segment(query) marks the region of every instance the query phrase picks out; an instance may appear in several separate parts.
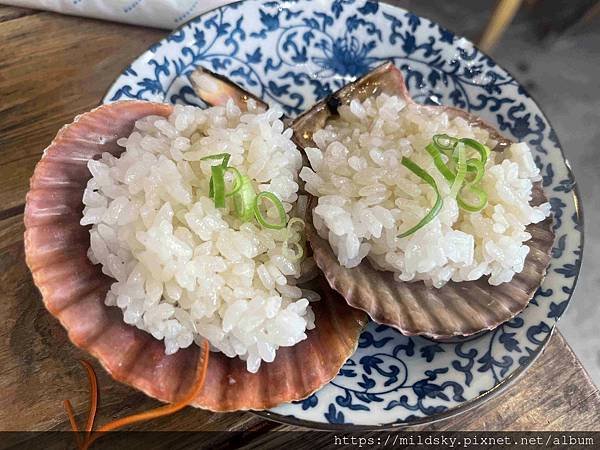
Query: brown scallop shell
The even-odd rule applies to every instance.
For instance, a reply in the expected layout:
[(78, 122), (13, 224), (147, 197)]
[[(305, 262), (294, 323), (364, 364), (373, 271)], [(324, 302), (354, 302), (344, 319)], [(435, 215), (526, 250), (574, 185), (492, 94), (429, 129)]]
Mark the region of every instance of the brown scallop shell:
[[(118, 381), (128, 384), (161, 401), (172, 402), (188, 391), (193, 379), (199, 347), (193, 346), (170, 356), (164, 355), (164, 344), (145, 332), (124, 323), (119, 308), (105, 306), (104, 299), (112, 280), (102, 274), (99, 266), (91, 265), (86, 255), (89, 244), (89, 232), (79, 224), (82, 214), (82, 192), (90, 176), (86, 166), (87, 161), (105, 152), (118, 153), (117, 138), (129, 135), (137, 119), (150, 115), (169, 116), (173, 106), (139, 101), (127, 101), (109, 104), (77, 117), (73, 123), (62, 128), (37, 165), (27, 195), (25, 214), (25, 245), (26, 259), (47, 308), (65, 327), (72, 342), (97, 358), (108, 372)], [(256, 374), (247, 373), (244, 362), (218, 353), (211, 353), (205, 386), (194, 402), (196, 406), (215, 411), (256, 410), (269, 408), (281, 403), (304, 398), (331, 380), (356, 348), (359, 335), (366, 321), (365, 314), (348, 306), (339, 295), (321, 279), (321, 301), (313, 304), (317, 327), (307, 333), (308, 338), (295, 346), (279, 349), (274, 363), (263, 363)]]
[[(526, 230), (533, 236), (526, 244), (531, 248), (522, 272), (515, 275), (512, 281), (498, 286), (490, 286), (485, 278), (476, 281), (456, 283), (450, 282), (440, 289), (426, 287), (423, 282), (396, 282), (391, 273), (377, 270), (366, 260), (357, 267), (350, 269), (340, 266), (328, 242), (318, 236), (314, 229), (309, 230), (309, 237), (317, 265), (323, 272), (332, 287), (342, 294), (350, 305), (367, 312), (374, 321), (394, 327), (406, 335), (422, 335), (442, 340), (457, 336), (468, 336), (484, 330), (492, 329), (512, 318), (525, 308), (544, 278), (550, 259), (550, 253), (554, 240), (552, 219), (548, 218), (541, 223), (529, 225)], [(364, 100), (368, 97), (382, 93), (399, 96), (414, 104), (408, 93), (402, 74), (392, 63), (385, 63), (355, 82), (344, 87), (296, 119), (292, 125), (295, 141), (301, 147), (315, 146), (312, 137), (314, 131), (322, 128), (330, 117), (334, 116), (339, 105), (348, 103), (353, 99)], [(495, 150), (500, 151), (511, 143), (499, 132), (479, 118), (456, 108), (440, 106), (420, 106), (427, 109), (446, 112), (452, 117), (461, 116), (474, 125), (487, 129), (499, 143)], [(532, 204), (539, 204), (547, 201), (539, 182), (534, 184)], [(314, 199), (311, 204), (316, 207)]]

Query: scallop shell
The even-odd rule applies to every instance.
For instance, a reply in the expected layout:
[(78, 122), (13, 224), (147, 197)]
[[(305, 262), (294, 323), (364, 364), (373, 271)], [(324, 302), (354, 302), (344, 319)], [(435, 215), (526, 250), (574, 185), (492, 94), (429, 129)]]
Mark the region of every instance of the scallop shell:
[[(91, 264), (86, 255), (89, 244), (89, 232), (78, 223), (82, 215), (82, 192), (90, 176), (86, 166), (87, 161), (107, 151), (116, 154), (121, 151), (116, 142), (117, 138), (129, 135), (136, 120), (149, 115), (169, 116), (173, 106), (139, 101), (127, 101), (109, 104), (77, 117), (73, 123), (62, 128), (36, 167), (27, 196), (25, 214), (25, 244), (26, 260), (46, 307), (61, 323), (67, 331), (72, 342), (97, 358), (112, 377), (162, 401), (171, 402), (182, 396), (192, 384), (199, 347), (193, 346), (169, 356), (164, 354), (164, 344), (145, 332), (124, 323), (119, 308), (105, 306), (104, 299), (112, 280), (101, 273), (100, 267)], [(256, 374), (247, 373), (243, 360), (231, 359), (220, 353), (211, 353), (205, 387), (192, 404), (214, 411), (227, 411), (269, 408), (281, 403), (304, 398), (331, 380), (356, 348), (359, 335), (367, 319), (365, 314), (348, 306), (322, 279), (319, 291), (323, 299), (313, 304), (317, 328), (307, 332), (307, 339), (293, 347), (280, 348), (273, 363), (263, 363)]]
[(208, 106), (225, 105), (230, 98), (244, 112), (247, 108), (247, 102), (251, 99), (263, 107), (269, 107), (262, 100), (241, 88), (227, 78), (200, 66), (190, 74), (189, 79), (192, 85), (194, 91)]
[[(328, 242), (318, 236), (314, 228), (309, 230), (309, 238), (316, 263), (325, 275), (331, 286), (343, 295), (349, 305), (367, 312), (374, 321), (394, 327), (406, 335), (424, 335), (434, 339), (443, 340), (458, 336), (468, 336), (484, 330), (490, 330), (512, 318), (525, 308), (544, 278), (550, 259), (550, 253), (554, 240), (552, 218), (530, 226), (526, 230), (533, 236), (526, 244), (531, 248), (522, 272), (516, 275), (511, 282), (496, 286), (489, 285), (486, 279), (460, 283), (450, 282), (440, 289), (426, 287), (423, 282), (399, 282), (394, 280), (391, 273), (377, 270), (366, 260), (357, 267), (350, 269), (340, 266)], [(409, 95), (401, 72), (391, 63), (385, 63), (355, 82), (344, 87), (296, 119), (292, 125), (295, 141), (300, 147), (315, 146), (312, 137), (313, 132), (323, 127), (330, 116), (336, 114), (337, 107), (354, 99), (364, 100), (368, 97), (382, 93), (400, 96), (410, 103), (414, 103)], [(482, 120), (456, 108), (440, 106), (420, 106), (427, 109), (443, 111), (454, 117), (459, 115), (474, 125), (487, 129), (498, 142), (495, 151), (501, 151), (511, 142)], [(532, 204), (539, 204), (547, 201), (540, 183), (534, 183)], [(314, 198), (311, 202), (313, 207), (317, 205)]]

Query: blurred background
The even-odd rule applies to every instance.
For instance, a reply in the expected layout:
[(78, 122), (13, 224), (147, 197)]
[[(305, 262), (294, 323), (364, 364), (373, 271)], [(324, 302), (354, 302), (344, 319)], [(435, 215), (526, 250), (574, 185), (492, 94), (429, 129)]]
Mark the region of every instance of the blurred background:
[[(572, 0), (497, 1), (493, 0), (398, 0), (389, 2), (436, 21), (454, 32), (480, 44), (495, 60), (523, 84), (544, 112), (556, 131), (566, 156), (573, 168), (583, 202), (585, 225), (585, 239), (583, 263), (578, 283), (567, 313), (561, 318), (558, 327), (583, 363), (596, 385), (600, 386), (600, 228), (596, 223), (600, 215), (600, 1)], [(513, 6), (515, 10), (514, 17), (506, 21), (506, 27), (502, 30), (488, 25), (507, 16)]]

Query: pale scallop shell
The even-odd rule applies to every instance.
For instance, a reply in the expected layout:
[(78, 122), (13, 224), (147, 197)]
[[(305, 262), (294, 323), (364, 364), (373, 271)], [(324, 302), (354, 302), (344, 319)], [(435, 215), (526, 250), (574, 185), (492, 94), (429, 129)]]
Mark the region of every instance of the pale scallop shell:
[[(396, 282), (391, 273), (377, 270), (366, 260), (357, 267), (350, 269), (340, 266), (328, 242), (318, 236), (314, 229), (309, 230), (309, 237), (317, 265), (323, 272), (332, 287), (342, 294), (350, 305), (367, 312), (374, 321), (394, 327), (406, 335), (422, 335), (442, 340), (458, 336), (468, 336), (484, 330), (490, 330), (512, 318), (525, 308), (544, 278), (550, 259), (550, 253), (554, 240), (552, 219), (548, 218), (541, 223), (530, 225), (526, 230), (533, 236), (526, 244), (531, 248), (522, 272), (516, 275), (511, 282), (496, 286), (489, 285), (486, 279), (460, 283), (450, 282), (440, 289), (426, 287), (423, 282)], [(392, 63), (386, 63), (355, 82), (344, 87), (296, 119), (292, 125), (295, 142), (302, 147), (315, 146), (312, 137), (313, 132), (323, 127), (328, 119), (336, 113), (336, 107), (355, 98), (363, 100), (370, 96), (384, 93), (400, 96), (410, 103), (414, 103), (409, 95), (401, 73)], [(420, 106), (432, 110), (438, 109), (454, 116), (461, 116), (476, 125), (487, 129), (499, 143), (495, 150), (500, 151), (511, 142), (482, 120), (456, 108), (440, 106)], [(532, 204), (539, 204), (547, 201), (538, 181), (534, 186)]]
[[(105, 306), (104, 299), (112, 280), (102, 274), (99, 266), (92, 265), (86, 255), (89, 244), (89, 232), (79, 224), (82, 214), (82, 192), (90, 176), (86, 162), (106, 151), (116, 154), (122, 150), (116, 144), (117, 138), (129, 135), (136, 120), (149, 115), (169, 116), (173, 106), (140, 101), (126, 101), (109, 104), (77, 117), (73, 123), (62, 128), (37, 165), (31, 181), (25, 208), (25, 245), (26, 259), (47, 308), (65, 327), (72, 342), (96, 357), (114, 378), (162, 401), (172, 402), (188, 391), (192, 382), (199, 348), (193, 345), (170, 356), (165, 355), (163, 343), (144, 332), (123, 322), (119, 308)], [(215, 411), (258, 410), (306, 397), (334, 378), (345, 361), (355, 351), (359, 335), (367, 319), (365, 314), (348, 306), (323, 280), (319, 290), (322, 300), (313, 304), (317, 328), (307, 332), (308, 338), (295, 346), (279, 349), (274, 363), (263, 363), (256, 375), (245, 371), (245, 362), (216, 353), (211, 353), (205, 387), (194, 402), (195, 406)]]
[(247, 108), (247, 102), (251, 99), (264, 108), (269, 107), (262, 100), (241, 88), (227, 78), (199, 65), (188, 77), (195, 93), (209, 106), (225, 105), (228, 100), (233, 100), (236, 105), (244, 112)]

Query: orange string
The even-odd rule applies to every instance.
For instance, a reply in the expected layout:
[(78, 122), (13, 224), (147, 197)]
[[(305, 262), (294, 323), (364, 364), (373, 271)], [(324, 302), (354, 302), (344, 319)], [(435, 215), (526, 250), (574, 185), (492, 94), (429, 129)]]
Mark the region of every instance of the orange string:
[[(209, 346), (208, 341), (204, 341), (198, 359), (195, 377), (196, 381), (193, 387), (184, 398), (177, 402), (148, 411), (124, 417), (108, 423), (99, 428), (94, 434), (88, 435), (80, 449), (87, 450), (91, 444), (103, 434), (131, 424), (149, 420), (160, 417), (172, 414), (188, 406), (201, 391), (204, 385), (208, 366), (209, 356)], [(93, 424), (97, 403), (92, 402), (88, 419), (88, 427)], [(96, 381), (95, 372), (92, 377), (88, 371), (88, 378), (91, 384)], [(85, 368), (93, 372), (92, 366), (87, 363)], [(97, 390), (97, 384), (93, 383), (91, 391)], [(90, 397), (97, 399), (97, 395)], [(91, 427), (86, 429), (91, 432)]]
[(80, 438), (79, 431), (74, 412), (71, 404), (69, 400), (63, 400), (63, 406), (67, 415), (69, 419), (72, 430), (75, 434), (76, 441), (78, 447), (82, 447), (82, 443)]
[(86, 369), (88, 380), (90, 387), (90, 408), (86, 425), (86, 439), (88, 438), (93, 428), (94, 423), (97, 410), (99, 392), (98, 394), (98, 390), (97, 377), (93, 368), (90, 363), (84, 360), (80, 360), (80, 362), (84, 367)]

